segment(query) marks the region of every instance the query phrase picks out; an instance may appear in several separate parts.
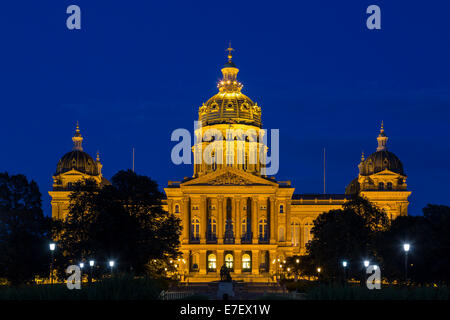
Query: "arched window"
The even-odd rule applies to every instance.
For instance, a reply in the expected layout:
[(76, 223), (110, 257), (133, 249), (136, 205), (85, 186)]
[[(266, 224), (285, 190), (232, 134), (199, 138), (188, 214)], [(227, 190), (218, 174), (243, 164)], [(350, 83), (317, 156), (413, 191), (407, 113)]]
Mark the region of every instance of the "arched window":
[(191, 257), (191, 267), (192, 271), (198, 271), (199, 267), (199, 255), (197, 254), (193, 254)]
[(267, 224), (267, 220), (264, 218), (263, 218), (259, 220), (259, 238), (262, 239), (266, 239), (268, 235), (268, 231), (267, 229), (268, 225)]
[(387, 185), (387, 190), (393, 190), (393, 186), (392, 182), (388, 182)]
[(285, 206), (281, 205), (279, 207), (279, 213), (284, 213), (284, 207)]
[(293, 246), (299, 246), (300, 238), (300, 223), (296, 221), (293, 221), (291, 224), (291, 242)]
[(198, 218), (194, 217), (192, 220), (192, 224), (191, 228), (192, 232), (192, 239), (195, 240), (199, 239), (200, 229), (200, 223)]
[(383, 182), (379, 182), (378, 185), (378, 190), (384, 190), (384, 183)]
[(283, 241), (285, 241), (285, 232), (284, 227), (279, 227), (278, 234), (278, 240), (282, 242)]
[(312, 240), (312, 235), (311, 230), (313, 226), (313, 223), (309, 221), (304, 224), (303, 232), (304, 230), (303, 239), (303, 246), (306, 246), (307, 243)]
[(179, 213), (180, 211), (179, 210), (179, 206), (177, 203), (175, 206), (175, 213)]
[(225, 260), (225, 264), (227, 268), (232, 270), (233, 268), (234, 263), (233, 262), (234, 258), (233, 260), (233, 255), (229, 253), (227, 255), (226, 253)]
[(242, 267), (243, 271), (250, 271), (251, 269), (251, 259), (250, 255), (246, 253), (242, 257)]
[(208, 270), (213, 271), (217, 270), (216, 269), (216, 255), (214, 254), (209, 254), (208, 257)]

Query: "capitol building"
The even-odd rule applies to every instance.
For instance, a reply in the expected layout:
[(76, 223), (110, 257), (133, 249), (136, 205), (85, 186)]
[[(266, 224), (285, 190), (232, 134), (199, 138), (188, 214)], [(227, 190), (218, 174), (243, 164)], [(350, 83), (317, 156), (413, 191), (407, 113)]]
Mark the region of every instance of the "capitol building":
[[(266, 282), (272, 279), (278, 264), (273, 262), (287, 257), (306, 253), (306, 245), (311, 239), (311, 229), (315, 218), (321, 213), (340, 208), (353, 195), (358, 194), (368, 199), (386, 212), (390, 220), (407, 214), (408, 198), (411, 193), (407, 188), (405, 171), (399, 158), (386, 147), (388, 139), (382, 123), (377, 139), (378, 148), (366, 158), (362, 156), (358, 165), (359, 173), (348, 185), (343, 194), (295, 194), (295, 187), (288, 181), (277, 181), (275, 177), (265, 175), (264, 159), (269, 148), (260, 140), (264, 133), (262, 125), (263, 109), (252, 100), (241, 92), (243, 87), (237, 78), (239, 70), (234, 63), (229, 47), (228, 60), (221, 70), (223, 77), (218, 84), (218, 92), (198, 108), (198, 121), (201, 125), (195, 132), (196, 142), (192, 147), (194, 163), (192, 177), (177, 181), (170, 181), (164, 190), (166, 194), (165, 209), (181, 219), (182, 229), (180, 250), (182, 254), (179, 270), (183, 281), (196, 282), (220, 280), (219, 270), (224, 264), (229, 268), (233, 279), (255, 282)], [(83, 151), (81, 134), (78, 125), (73, 140), (74, 148), (60, 159), (53, 177), (53, 187), (50, 192), (53, 218), (62, 219), (67, 215), (71, 185), (80, 179), (93, 178), (99, 185), (110, 184), (102, 175), (102, 166), (98, 154), (95, 160)], [(230, 132), (256, 132), (254, 139), (228, 136)], [(225, 138), (218, 141), (208, 135), (209, 131), (219, 133)], [(211, 150), (208, 161), (204, 161), (204, 150)], [(257, 150), (255, 159), (252, 150)]]

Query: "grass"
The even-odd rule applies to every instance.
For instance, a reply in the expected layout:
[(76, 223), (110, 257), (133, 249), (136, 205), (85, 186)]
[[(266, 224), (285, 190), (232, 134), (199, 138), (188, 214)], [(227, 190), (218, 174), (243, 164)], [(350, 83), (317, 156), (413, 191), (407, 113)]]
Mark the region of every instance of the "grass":
[(8, 287), (6, 286), (0, 287), (0, 300), (154, 300), (158, 299), (160, 292), (167, 288), (167, 282), (163, 280), (158, 280), (147, 278), (136, 278), (126, 275), (100, 281), (91, 284), (83, 283), (80, 290), (75, 289), (69, 290), (65, 284), (43, 285), (36, 285), (17, 287)]
[(376, 289), (370, 290), (365, 287), (339, 286), (328, 286), (322, 285), (310, 289), (306, 292), (305, 299), (308, 300), (450, 300), (450, 291), (448, 287), (392, 287), (394, 286), (383, 287), (378, 290)]

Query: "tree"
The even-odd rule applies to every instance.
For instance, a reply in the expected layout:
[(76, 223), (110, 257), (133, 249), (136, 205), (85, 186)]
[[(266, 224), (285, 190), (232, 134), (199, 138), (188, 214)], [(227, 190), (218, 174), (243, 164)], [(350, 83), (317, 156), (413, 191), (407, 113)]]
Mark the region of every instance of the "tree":
[(428, 204), (423, 210), (424, 216), (400, 216), (393, 221), (390, 228), (381, 234), (378, 242), (377, 249), (383, 261), (383, 275), (390, 280), (404, 280), (404, 253), (402, 245), (407, 242), (412, 246), (408, 254), (408, 277), (411, 282), (416, 283), (450, 283), (450, 273), (448, 269), (450, 262), (450, 207), (441, 205), (434, 205)]
[(108, 185), (98, 188), (93, 181), (86, 181), (76, 184), (74, 189), (70, 196), (69, 214), (59, 230), (59, 244), (63, 253), (59, 258), (61, 271), (69, 263), (77, 263), (83, 260), (95, 259), (100, 264), (106, 265), (107, 261), (112, 259), (117, 261), (117, 267), (138, 274), (142, 274), (148, 271), (147, 264), (154, 259), (175, 259), (178, 254), (179, 238), (181, 230), (180, 221), (177, 217), (163, 210), (162, 201), (163, 195), (158, 189), (157, 183), (145, 176), (138, 175), (130, 170), (118, 172), (112, 179), (112, 185)]
[[(335, 279), (341, 277), (343, 272), (341, 263), (345, 259), (353, 261), (362, 261), (367, 255), (370, 250), (370, 229), (366, 226), (364, 218), (351, 210), (347, 209), (345, 210), (332, 210), (318, 216), (314, 222), (314, 227), (312, 228), (313, 238), (307, 245), (307, 252), (315, 266), (321, 268), (321, 273), (324, 278)], [(350, 265), (355, 273), (362, 268), (353, 264)]]
[(356, 262), (350, 264), (348, 268), (349, 275), (361, 275), (362, 267), (359, 262), (367, 258), (371, 259), (372, 261), (377, 260), (376, 243), (378, 233), (387, 229), (389, 225), (389, 221), (386, 214), (366, 199), (358, 196), (356, 196), (344, 204), (342, 209), (329, 211), (318, 216), (314, 222), (314, 226), (311, 231), (314, 239), (307, 244), (307, 251), (311, 260), (316, 266), (321, 268), (321, 274), (326, 278), (335, 279), (343, 276), (342, 261), (345, 259)]
[(49, 254), (48, 248), (51, 219), (44, 217), (41, 207), (41, 194), (36, 183), (32, 181), (29, 182), (25, 176), (20, 174), (11, 176), (7, 173), (0, 173), (0, 277), (6, 278), (11, 284), (15, 285), (33, 281), (35, 276), (40, 275), (48, 275), (49, 269)]

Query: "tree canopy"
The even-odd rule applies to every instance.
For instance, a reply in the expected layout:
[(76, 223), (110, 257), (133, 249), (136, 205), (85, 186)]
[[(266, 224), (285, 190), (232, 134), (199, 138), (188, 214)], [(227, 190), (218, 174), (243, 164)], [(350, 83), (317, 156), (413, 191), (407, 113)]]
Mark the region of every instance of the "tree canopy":
[(156, 183), (148, 177), (139, 175), (129, 170), (119, 172), (113, 176), (111, 185), (106, 185), (100, 188), (92, 181), (88, 180), (75, 184), (74, 189), (70, 196), (69, 213), (65, 221), (61, 223), (58, 234), (58, 244), (61, 251), (58, 264), (61, 269), (71, 263), (75, 264), (92, 259), (105, 266), (108, 260), (117, 260), (117, 267), (138, 274), (142, 274), (148, 271), (147, 264), (154, 259), (168, 259), (175, 258), (178, 254), (179, 238), (181, 230), (179, 218), (163, 210), (161, 201), (163, 197)]
[(35, 181), (28, 181), (24, 175), (10, 175), (7, 173), (0, 173), (0, 278), (4, 278), (14, 285), (33, 281), (36, 275), (48, 275), (50, 262), (48, 249), (50, 225), (51, 219), (44, 217), (41, 206), (41, 194)]

